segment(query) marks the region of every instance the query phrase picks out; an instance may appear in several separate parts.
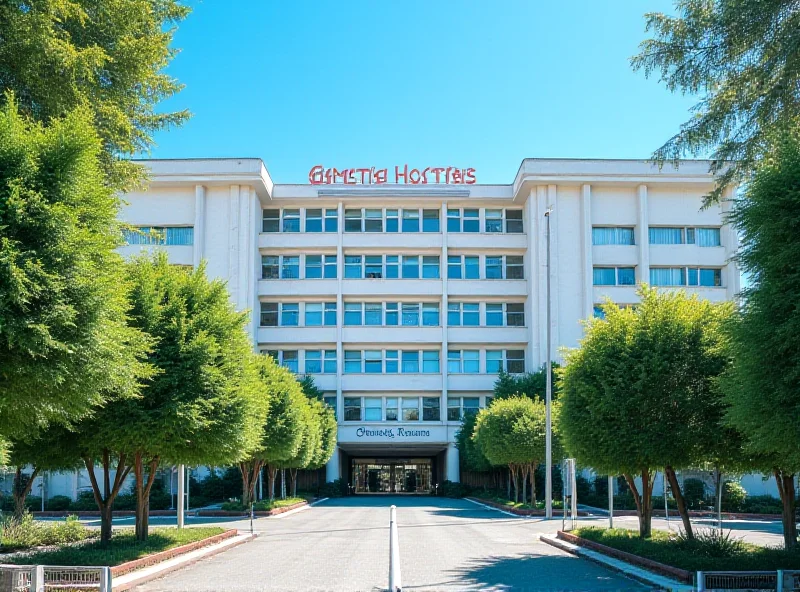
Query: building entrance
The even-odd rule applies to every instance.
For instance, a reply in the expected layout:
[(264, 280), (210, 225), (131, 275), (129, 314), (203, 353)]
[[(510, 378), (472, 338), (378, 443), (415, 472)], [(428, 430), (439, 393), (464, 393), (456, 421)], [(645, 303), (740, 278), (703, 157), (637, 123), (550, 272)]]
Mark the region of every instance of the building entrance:
[(430, 493), (432, 489), (431, 481), (432, 477), (432, 464), (431, 459), (352, 459), (353, 486), (356, 493)]

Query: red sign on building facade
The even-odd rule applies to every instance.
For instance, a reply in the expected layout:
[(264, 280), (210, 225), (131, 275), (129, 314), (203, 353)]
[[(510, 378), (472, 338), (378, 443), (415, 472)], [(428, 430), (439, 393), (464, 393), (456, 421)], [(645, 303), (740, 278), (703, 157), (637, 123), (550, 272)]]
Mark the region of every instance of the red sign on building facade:
[[(475, 168), (469, 168), (463, 169), (455, 167), (427, 167), (423, 169), (411, 168), (407, 165), (401, 167), (395, 165), (392, 177), (394, 184), (409, 184), (413, 185), (422, 184), (462, 184), (471, 185), (476, 183)], [(321, 165), (315, 165), (309, 172), (309, 181), (312, 185), (331, 184), (364, 185), (389, 183), (390, 172), (388, 168), (354, 168), (346, 169), (326, 168)]]

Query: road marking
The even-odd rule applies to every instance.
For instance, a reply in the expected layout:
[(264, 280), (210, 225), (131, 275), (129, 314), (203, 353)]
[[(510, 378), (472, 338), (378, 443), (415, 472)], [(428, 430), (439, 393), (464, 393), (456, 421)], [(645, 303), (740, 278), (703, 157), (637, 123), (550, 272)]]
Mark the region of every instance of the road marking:
[(328, 500), (329, 498), (330, 497), (326, 497), (315, 501), (314, 502), (309, 504), (309, 506), (314, 506)]
[(483, 507), (490, 510), (493, 510), (517, 519), (524, 519), (525, 517), (511, 513), (501, 509), (484, 504), (468, 498), (463, 498), (464, 500)]

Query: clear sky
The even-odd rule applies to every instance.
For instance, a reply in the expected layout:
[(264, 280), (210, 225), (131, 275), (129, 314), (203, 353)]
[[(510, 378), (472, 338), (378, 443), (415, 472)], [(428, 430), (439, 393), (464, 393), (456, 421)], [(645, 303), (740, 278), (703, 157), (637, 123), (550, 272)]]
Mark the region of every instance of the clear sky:
[(325, 2), (264, 0), (189, 0), (195, 11), (180, 25), (174, 44), (182, 50), (168, 70), (187, 86), (178, 96), (163, 104), (165, 108), (188, 108), (194, 116), (185, 126), (158, 135), (151, 157), (261, 157), (277, 183), (305, 183), (312, 165), (341, 168), (402, 165), (475, 167), (478, 183), (510, 183), (523, 157), (647, 158), (689, 118), (693, 98), (670, 94), (657, 80), (632, 71), (628, 61), (644, 38), (645, 11), (672, 11), (669, 0), (522, 0)]

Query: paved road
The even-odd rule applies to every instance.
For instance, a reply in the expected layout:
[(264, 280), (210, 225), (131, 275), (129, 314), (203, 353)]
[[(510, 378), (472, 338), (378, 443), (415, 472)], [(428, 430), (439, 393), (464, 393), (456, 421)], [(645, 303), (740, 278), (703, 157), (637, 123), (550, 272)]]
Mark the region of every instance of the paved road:
[(324, 502), (310, 509), (283, 517), (256, 520), (255, 526), (260, 535), (256, 540), (137, 588), (137, 592), (342, 591), (375, 591), (386, 589), (388, 569), (388, 505), (397, 504), (403, 589), (409, 591), (457, 591), (610, 590), (644, 590), (641, 585), (597, 565), (561, 552), (538, 541), (538, 533), (553, 530), (540, 520), (513, 518), (467, 501), (428, 497), (379, 497), (360, 496)]

